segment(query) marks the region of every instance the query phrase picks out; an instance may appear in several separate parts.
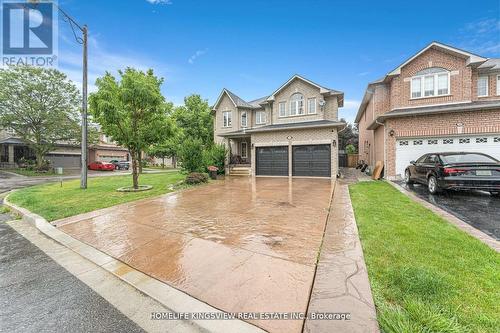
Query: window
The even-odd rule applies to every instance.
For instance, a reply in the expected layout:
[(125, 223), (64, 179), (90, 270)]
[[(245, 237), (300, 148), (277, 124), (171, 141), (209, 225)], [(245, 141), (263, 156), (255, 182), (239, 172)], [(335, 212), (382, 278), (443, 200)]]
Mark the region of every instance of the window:
[(265, 124), (266, 122), (266, 112), (264, 111), (257, 111), (256, 114), (256, 124)]
[(308, 101), (308, 114), (316, 114), (316, 98), (309, 98)]
[(453, 144), (454, 140), (452, 139), (443, 139), (443, 144)]
[(500, 95), (500, 75), (497, 76), (496, 91), (496, 93), (499, 97)]
[(291, 96), (290, 105), (290, 114), (291, 116), (298, 115), (303, 115), (304, 113), (304, 99), (303, 95), (299, 93), (296, 93)]
[(476, 143), (487, 143), (488, 139), (484, 137), (482, 138), (476, 138)]
[(438, 144), (438, 140), (436, 139), (431, 139), (429, 140), (428, 141), (428, 145), (433, 145)]
[(279, 105), (279, 116), (281, 117), (285, 117), (286, 115), (286, 102), (280, 102)]
[(418, 78), (413, 78), (411, 82), (411, 90), (412, 98), (417, 98), (421, 97), (421, 79), (420, 77)]
[(459, 140), (459, 144), (465, 144), (470, 143), (470, 138), (460, 138)]
[(423, 140), (414, 140), (413, 143), (413, 145), (423, 145)]
[(400, 141), (399, 144), (401, 146), (408, 146), (408, 141), (406, 140), (404, 141)]
[(500, 137), (494, 137), (494, 141), (493, 139), (494, 143), (500, 143)]
[(241, 143), (241, 158), (246, 159), (247, 157), (247, 142), (243, 141)]
[(245, 111), (244, 110), (241, 114), (241, 127), (247, 127), (247, 112)]
[(488, 96), (488, 76), (480, 76), (478, 79), (477, 83), (478, 97), (483, 97)]
[(427, 76), (425, 77), (424, 78), (424, 96), (428, 97), (429, 96), (434, 96), (434, 76)]
[(232, 123), (232, 112), (230, 111), (226, 111), (224, 112), (223, 113), (223, 127), (230, 127)]
[(428, 68), (421, 71), (417, 72), (415, 76), (411, 79), (411, 98), (417, 98), (438, 96), (447, 95), (451, 92), (449, 91), (450, 83), (450, 77), (449, 73), (446, 69), (442, 68)]

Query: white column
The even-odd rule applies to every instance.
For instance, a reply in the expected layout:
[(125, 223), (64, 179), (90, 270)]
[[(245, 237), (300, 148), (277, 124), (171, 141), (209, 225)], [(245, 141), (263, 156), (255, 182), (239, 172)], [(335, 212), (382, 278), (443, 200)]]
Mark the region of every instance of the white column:
[(13, 164), (15, 163), (14, 160), (14, 145), (8, 145), (8, 162), (9, 164)]

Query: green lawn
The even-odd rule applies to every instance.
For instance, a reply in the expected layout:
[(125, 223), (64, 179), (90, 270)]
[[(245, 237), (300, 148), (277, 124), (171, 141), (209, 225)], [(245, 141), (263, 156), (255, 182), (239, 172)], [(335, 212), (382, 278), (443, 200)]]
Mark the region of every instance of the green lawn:
[(15, 192), (9, 196), (9, 201), (42, 216), (50, 221), (115, 205), (140, 199), (159, 195), (170, 192), (169, 185), (174, 184), (185, 178), (185, 175), (178, 172), (168, 172), (170, 173), (142, 174), (139, 179), (139, 183), (141, 184), (154, 186), (152, 190), (141, 192), (116, 192), (117, 188), (131, 185), (132, 181), (132, 175), (100, 177), (93, 177), (88, 179), (88, 186), (87, 190), (80, 190), (80, 180), (72, 180), (64, 182), (62, 188), (59, 182), (41, 185), (25, 188)]
[(45, 172), (39, 172), (32, 170), (22, 169), (19, 168), (15, 169), (6, 169), (5, 171), (13, 172), (14, 173), (25, 176), (32, 177), (41, 177), (54, 176), (56, 175), (53, 170), (52, 170)]
[(350, 192), (361, 239), (377, 311), (379, 323), (384, 332), (500, 332), (500, 255), (479, 241), (458, 229), (427, 209), (407, 197), (385, 182), (362, 182), (350, 186)]

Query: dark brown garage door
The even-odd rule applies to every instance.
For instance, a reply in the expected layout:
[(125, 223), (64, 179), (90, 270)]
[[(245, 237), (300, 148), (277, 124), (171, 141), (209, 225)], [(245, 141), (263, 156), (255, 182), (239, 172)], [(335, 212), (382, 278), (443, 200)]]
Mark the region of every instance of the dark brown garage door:
[(293, 162), (292, 164), (293, 176), (329, 177), (331, 176), (331, 156), (330, 145), (309, 145), (293, 146)]
[(288, 176), (288, 146), (279, 146), (275, 147), (256, 147), (256, 175), (279, 176)]

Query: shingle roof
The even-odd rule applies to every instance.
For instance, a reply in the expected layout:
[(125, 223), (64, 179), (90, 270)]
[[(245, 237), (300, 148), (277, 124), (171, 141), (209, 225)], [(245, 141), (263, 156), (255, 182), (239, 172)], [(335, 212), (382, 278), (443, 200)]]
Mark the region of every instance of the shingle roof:
[(313, 128), (324, 127), (336, 127), (345, 126), (347, 123), (339, 121), (321, 120), (312, 121), (292, 123), (288, 123), (268, 125), (249, 129), (230, 132), (222, 133), (217, 134), (223, 137), (231, 137), (249, 134), (259, 132), (271, 131), (291, 129)]
[(493, 59), (489, 59), (483, 63), (479, 66), (477, 67), (480, 69), (500, 69), (500, 58), (491, 58)]
[(232, 100), (233, 100), (237, 107), (252, 107), (252, 105), (248, 103), (238, 96), (227, 89), (225, 89), (225, 90)]

